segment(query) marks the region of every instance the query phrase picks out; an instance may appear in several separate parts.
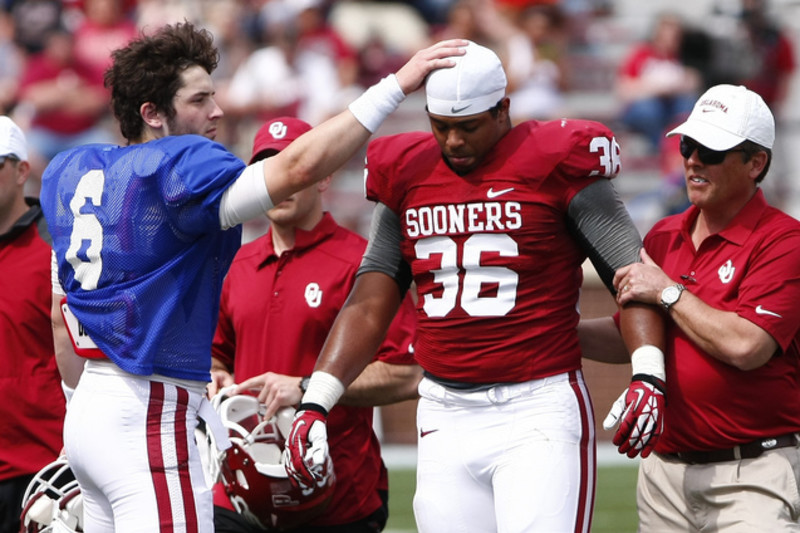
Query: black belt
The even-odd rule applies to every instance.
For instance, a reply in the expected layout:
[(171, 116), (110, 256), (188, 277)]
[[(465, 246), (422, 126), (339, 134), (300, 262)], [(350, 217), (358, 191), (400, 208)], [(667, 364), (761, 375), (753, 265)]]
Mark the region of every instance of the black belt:
[(429, 379), (440, 385), (463, 392), (479, 392), (488, 390), (497, 386), (506, 385), (513, 385), (514, 383), (493, 382), (487, 383), (479, 383), (461, 382), (439, 377), (432, 374), (427, 371), (423, 371), (423, 375)]
[(787, 447), (793, 447), (798, 445), (798, 434), (792, 433), (776, 437), (760, 439), (752, 442), (736, 446), (729, 449), (706, 451), (693, 451), (663, 454), (666, 457), (675, 459), (690, 464), (702, 464), (755, 458), (770, 450)]

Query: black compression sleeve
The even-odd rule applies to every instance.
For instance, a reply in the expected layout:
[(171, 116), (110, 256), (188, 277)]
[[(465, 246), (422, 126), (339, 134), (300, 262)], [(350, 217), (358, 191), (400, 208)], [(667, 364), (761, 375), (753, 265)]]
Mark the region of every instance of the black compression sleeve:
[(640, 261), (639, 251), (643, 247), (640, 235), (612, 184), (609, 180), (598, 180), (576, 194), (568, 208), (568, 222), (570, 229), (593, 264), (599, 275), (612, 294), (616, 293), (612, 283), (615, 271), (625, 265)]
[(367, 272), (381, 272), (396, 280), (402, 295), (407, 291), (411, 283), (411, 272), (409, 264), (403, 260), (400, 245), (402, 237), (399, 219), (395, 213), (384, 204), (377, 203), (373, 212), (368, 245), (357, 273), (357, 275)]

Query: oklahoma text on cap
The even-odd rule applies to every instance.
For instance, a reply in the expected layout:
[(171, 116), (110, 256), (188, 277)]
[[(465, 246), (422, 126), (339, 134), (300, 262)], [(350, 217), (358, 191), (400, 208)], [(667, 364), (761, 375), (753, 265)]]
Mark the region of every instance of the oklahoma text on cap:
[(731, 149), (747, 139), (770, 150), (773, 146), (775, 137), (775, 121), (770, 109), (758, 94), (741, 86), (722, 84), (710, 88), (699, 98), (686, 122), (667, 133), (667, 137), (680, 134), (688, 137), (713, 150), (722, 151)]

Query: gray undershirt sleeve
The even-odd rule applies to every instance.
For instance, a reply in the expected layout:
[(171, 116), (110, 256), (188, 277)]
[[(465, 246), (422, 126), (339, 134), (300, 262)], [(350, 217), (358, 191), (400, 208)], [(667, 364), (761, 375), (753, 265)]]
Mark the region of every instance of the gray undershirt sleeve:
[(568, 224), (571, 232), (576, 238), (596, 269), (600, 277), (612, 294), (616, 294), (612, 281), (615, 271), (622, 266), (641, 261), (639, 254), (642, 247), (641, 237), (630, 216), (610, 180), (598, 180), (577, 193), (568, 207)]
[(357, 275), (367, 272), (381, 272), (393, 278), (397, 283), (402, 294), (407, 291), (411, 283), (411, 273), (409, 264), (403, 259), (401, 251), (401, 242), (402, 236), (399, 217), (383, 203), (377, 203), (374, 209), (371, 224), (368, 245), (357, 273)]

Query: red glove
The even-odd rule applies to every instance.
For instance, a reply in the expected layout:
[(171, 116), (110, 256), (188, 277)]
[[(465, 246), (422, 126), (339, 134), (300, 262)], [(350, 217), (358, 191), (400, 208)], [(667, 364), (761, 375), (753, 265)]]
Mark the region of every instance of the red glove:
[(630, 385), (615, 402), (603, 423), (604, 429), (611, 430), (619, 420), (619, 426), (613, 438), (613, 443), (618, 446), (620, 453), (625, 453), (632, 458), (639, 454), (644, 458), (650, 454), (663, 430), (664, 424), (663, 418), (666, 401), (664, 381), (648, 374), (635, 374)]
[(304, 403), (299, 406), (292, 423), (283, 454), (283, 462), (290, 479), (294, 485), (304, 490), (325, 486), (333, 473), (333, 466), (329, 454), (326, 425), (327, 412), (319, 405), (312, 403)]

